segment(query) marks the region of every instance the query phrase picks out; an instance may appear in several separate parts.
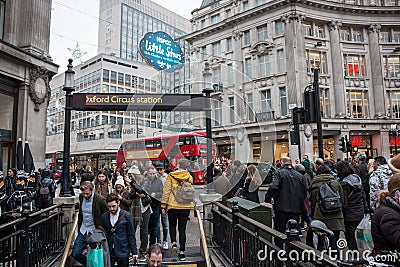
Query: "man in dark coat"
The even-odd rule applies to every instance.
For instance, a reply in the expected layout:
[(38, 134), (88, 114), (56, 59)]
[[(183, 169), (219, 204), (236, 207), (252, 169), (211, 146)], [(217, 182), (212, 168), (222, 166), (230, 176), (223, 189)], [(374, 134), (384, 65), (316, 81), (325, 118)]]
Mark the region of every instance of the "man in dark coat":
[(163, 184), (160, 178), (156, 176), (157, 172), (154, 167), (150, 167), (147, 171), (147, 175), (143, 182), (143, 189), (150, 195), (152, 200), (151, 203), (151, 208), (153, 212), (150, 217), (148, 229), (150, 235), (149, 244), (150, 246), (156, 243), (156, 240), (159, 227), (161, 207), (161, 200), (163, 192)]
[(361, 179), (366, 199), (366, 202), (368, 206), (368, 209), (370, 209), (370, 187), (369, 180), (368, 165), (366, 161), (366, 156), (363, 152), (358, 155), (358, 163), (355, 167), (355, 172)]
[(82, 254), (87, 245), (88, 245), (85, 240), (88, 233), (91, 233), (101, 225), (102, 218), (102, 214), (108, 211), (108, 208), (104, 198), (98, 194), (94, 193), (94, 184), (88, 181), (83, 181), (80, 186), (81, 193), (79, 197), (80, 207), (79, 206), (78, 225), (78, 234), (75, 240), (72, 255), (78, 262), (85, 266), (86, 266), (86, 257)]
[[(307, 187), (303, 176), (298, 172), (293, 169), (291, 158), (282, 158), (281, 161), (282, 166), (280, 170), (275, 171), (273, 181), (268, 190), (266, 197), (266, 201), (269, 202), (273, 199), (274, 206), (273, 207), (275, 213), (274, 222), (275, 229), (281, 233), (285, 233), (287, 223), (291, 218), (299, 222), (300, 216), (304, 210), (304, 203), (307, 193)], [(283, 245), (279, 242), (275, 243), (279, 246)]]
[(109, 211), (102, 215), (102, 224), (107, 236), (108, 245), (110, 249), (111, 266), (115, 265), (116, 262), (119, 267), (129, 267), (129, 257), (131, 254), (135, 260), (138, 256), (135, 235), (135, 231), (133, 227), (133, 221), (129, 212), (125, 211), (119, 207), (120, 202), (117, 194), (111, 193), (106, 199)]

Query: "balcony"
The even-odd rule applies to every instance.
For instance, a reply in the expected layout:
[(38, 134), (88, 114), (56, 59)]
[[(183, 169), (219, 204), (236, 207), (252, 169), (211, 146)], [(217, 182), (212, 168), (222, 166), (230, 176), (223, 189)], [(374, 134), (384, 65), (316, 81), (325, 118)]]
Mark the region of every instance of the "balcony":
[(270, 111), (257, 113), (256, 114), (256, 121), (259, 122), (265, 122), (273, 120), (275, 120), (275, 111), (273, 110)]

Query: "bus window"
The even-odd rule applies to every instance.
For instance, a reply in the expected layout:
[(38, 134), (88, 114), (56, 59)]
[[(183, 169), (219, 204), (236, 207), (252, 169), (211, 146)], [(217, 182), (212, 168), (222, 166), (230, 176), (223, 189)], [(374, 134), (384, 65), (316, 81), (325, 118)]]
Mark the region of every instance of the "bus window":
[(136, 143), (136, 147), (137, 149), (141, 149), (145, 148), (145, 144), (144, 141), (140, 141)]
[(153, 148), (154, 147), (154, 143), (153, 140), (149, 140), (145, 141), (145, 147), (148, 148)]
[(206, 137), (200, 136), (196, 136), (196, 143), (199, 144), (206, 144)]
[(162, 146), (161, 140), (154, 140), (153, 143), (154, 148), (161, 148)]

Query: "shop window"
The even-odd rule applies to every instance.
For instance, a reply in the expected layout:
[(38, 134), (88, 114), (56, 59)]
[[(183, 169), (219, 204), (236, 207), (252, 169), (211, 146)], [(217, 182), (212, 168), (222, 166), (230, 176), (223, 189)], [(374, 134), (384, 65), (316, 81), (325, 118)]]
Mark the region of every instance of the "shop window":
[(383, 56), (384, 74), (386, 78), (400, 78), (400, 56), (396, 55), (392, 56)]
[(350, 117), (353, 118), (367, 118), (369, 113), (368, 93), (367, 91), (355, 90), (347, 90), (346, 92), (347, 104), (347, 111)]
[(399, 119), (400, 117), (400, 91), (390, 91), (387, 93), (388, 97), (388, 103), (387, 108), (388, 108), (387, 112), (390, 117), (390, 118), (394, 118)]
[(344, 66), (345, 76), (364, 77), (368, 76), (367, 75), (366, 70), (365, 56), (361, 55), (344, 55)]
[(311, 73), (314, 68), (318, 68), (320, 74), (326, 74), (328, 73), (327, 68), (326, 57), (326, 53), (324, 52), (318, 51), (306, 50), (306, 59), (307, 73)]
[(230, 119), (230, 123), (234, 123), (235, 121), (235, 110), (234, 101), (234, 97), (229, 97), (229, 111)]

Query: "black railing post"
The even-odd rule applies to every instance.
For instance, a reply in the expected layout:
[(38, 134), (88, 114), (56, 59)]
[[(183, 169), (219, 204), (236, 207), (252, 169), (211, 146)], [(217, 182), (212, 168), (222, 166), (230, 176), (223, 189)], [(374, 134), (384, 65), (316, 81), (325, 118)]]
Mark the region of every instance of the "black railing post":
[(287, 266), (291, 267), (292, 265), (293, 267), (293, 262), (291, 258), (289, 257), (291, 249), (292, 249), (291, 242), (296, 240), (300, 241), (301, 240), (299, 234), (300, 236), (300, 232), (298, 229), (298, 224), (296, 220), (290, 219), (287, 223), (287, 225), (285, 233), (287, 236), (286, 240), (285, 241), (285, 247), (287, 262)]
[(232, 226), (233, 232), (233, 266), (241, 266), (240, 262), (239, 243), (239, 233), (238, 231), (239, 219), (237, 215), (238, 211), (239, 213), (239, 208), (238, 203), (237, 201), (233, 201), (232, 204), (232, 220), (233, 228)]

